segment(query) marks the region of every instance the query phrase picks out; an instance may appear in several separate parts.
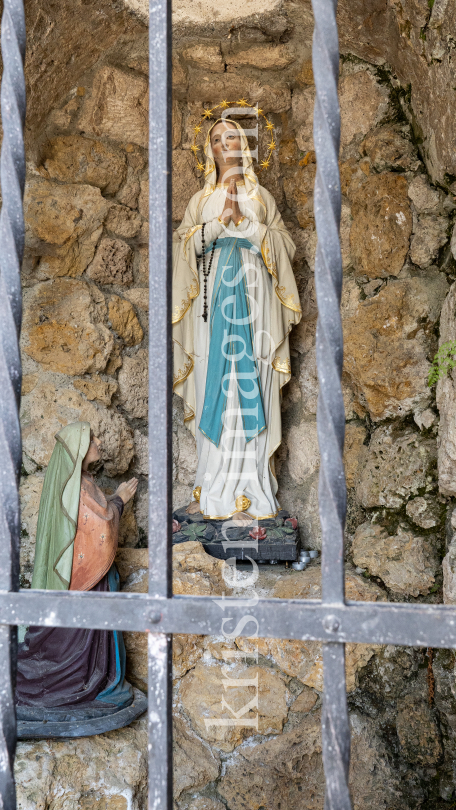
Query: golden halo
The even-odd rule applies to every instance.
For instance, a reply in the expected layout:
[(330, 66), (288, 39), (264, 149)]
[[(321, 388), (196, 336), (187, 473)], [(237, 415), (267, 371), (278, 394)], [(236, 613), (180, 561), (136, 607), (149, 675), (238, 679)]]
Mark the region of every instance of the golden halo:
[(200, 160), (198, 154), (201, 147), (197, 145), (196, 140), (198, 135), (201, 131), (203, 122), (215, 117), (214, 112), (219, 109), (225, 109), (233, 105), (239, 107), (250, 107), (257, 110), (257, 114), (265, 119), (265, 126), (271, 135), (271, 141), (268, 145), (268, 152), (266, 158), (260, 162), (259, 167), (256, 172), (257, 176), (269, 168), (272, 152), (276, 150), (276, 143), (274, 137), (274, 127), (273, 122), (269, 121), (263, 110), (252, 104), (244, 98), (237, 101), (230, 101), (224, 100), (210, 109), (204, 109), (199, 122), (193, 129), (194, 133), (194, 138), (192, 146), (190, 147), (195, 157), (197, 168), (200, 171), (205, 171), (205, 166)]

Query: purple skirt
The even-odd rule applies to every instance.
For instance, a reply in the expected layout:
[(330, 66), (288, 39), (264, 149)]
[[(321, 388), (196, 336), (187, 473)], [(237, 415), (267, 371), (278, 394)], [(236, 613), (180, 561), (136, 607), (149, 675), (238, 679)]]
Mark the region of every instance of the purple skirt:
[[(119, 636), (123, 647), (122, 635), (109, 630), (76, 629), (37, 627), (29, 627), (23, 643), (18, 645), (16, 700), (18, 706), (39, 707), (45, 708), (92, 704), (101, 693), (109, 691), (95, 704), (98, 708), (119, 705), (119, 690), (131, 694), (131, 687), (122, 679), (119, 683)], [(108, 573), (90, 590), (95, 591), (110, 591)], [(112, 692), (112, 704), (109, 696)]]

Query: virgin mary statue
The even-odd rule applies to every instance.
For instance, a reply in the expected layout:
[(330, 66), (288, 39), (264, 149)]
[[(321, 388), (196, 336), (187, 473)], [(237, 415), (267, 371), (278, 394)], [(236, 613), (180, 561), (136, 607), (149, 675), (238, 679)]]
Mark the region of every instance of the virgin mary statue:
[(281, 442), (281, 389), (290, 378), (289, 333), (302, 316), (292, 265), (295, 248), (271, 194), (258, 183), (245, 133), (238, 123), (229, 119), (219, 119), (210, 128), (204, 146), (206, 159), (204, 187), (190, 199), (182, 223), (173, 236), (173, 309), (174, 391), (184, 399), (184, 420), (196, 439), (198, 463), (192, 502), (186, 510), (213, 519), (232, 518), (237, 524), (274, 516), (279, 512), (273, 456)]

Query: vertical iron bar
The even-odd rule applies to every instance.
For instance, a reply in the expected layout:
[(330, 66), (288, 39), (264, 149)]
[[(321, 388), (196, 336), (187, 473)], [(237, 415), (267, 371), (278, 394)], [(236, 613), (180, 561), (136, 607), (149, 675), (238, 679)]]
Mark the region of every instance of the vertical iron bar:
[[(23, 197), (25, 180), (25, 158), (23, 134), (26, 104), (24, 65), (26, 38), (23, 0), (4, 0), (1, 30), (1, 44), (3, 63), (3, 73), (1, 85), (1, 112), (3, 135), (0, 163), (0, 180), (3, 202), (0, 217), (0, 385), (2, 394), (0, 400), (0, 456), (2, 460), (0, 478), (0, 589), (17, 591), (19, 587), (19, 561), (20, 519), (18, 490), (22, 456), (19, 412), (22, 377), (19, 344), (22, 315), (20, 274), (24, 245)], [(0, 628), (0, 670), (2, 674), (0, 693), (0, 805), (7, 810), (14, 810), (16, 803), (14, 780), (14, 758), (16, 743), (16, 720), (14, 699), (17, 629), (2, 624)]]
[[(314, 117), (314, 140), (317, 162), (315, 189), (315, 216), (318, 241), (315, 265), (315, 279), (319, 314), (316, 341), (319, 388), (317, 423), (321, 461), (319, 485), (319, 507), (323, 541), (322, 550), (322, 602), (331, 605), (344, 603), (344, 531), (346, 511), (346, 488), (343, 461), (345, 418), (341, 384), (343, 356), (343, 341), (340, 307), (342, 284), (342, 268), (339, 237), (341, 198), (338, 159), (340, 140), (340, 115), (337, 90), (339, 66), (339, 53), (336, 14), (337, 0), (312, 0), (315, 22), (312, 59), (316, 93)], [(324, 699), (322, 723), (323, 754), (326, 782), (325, 810), (350, 810), (351, 805), (348, 787), (348, 774), (350, 750), (350, 734), (345, 685), (345, 652), (343, 644), (325, 643), (323, 647), (324, 677)], [(337, 622), (328, 611), (326, 630), (337, 629)]]
[[(172, 450), (171, 393), (172, 389), (171, 336), (171, 0), (150, 0), (149, 13), (149, 101), (149, 228), (150, 305), (149, 348), (149, 592), (152, 596), (172, 597), (171, 521), (172, 505)], [(172, 764), (171, 661), (172, 637), (162, 634), (150, 634), (148, 647), (149, 663), (149, 810), (172, 810)]]

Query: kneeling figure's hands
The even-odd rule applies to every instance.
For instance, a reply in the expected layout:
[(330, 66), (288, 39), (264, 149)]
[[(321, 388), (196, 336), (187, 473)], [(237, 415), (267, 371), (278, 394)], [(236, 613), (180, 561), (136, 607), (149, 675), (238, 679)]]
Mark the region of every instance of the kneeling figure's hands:
[(124, 504), (128, 503), (134, 496), (136, 492), (138, 484), (138, 478), (133, 478), (128, 481), (121, 483), (115, 493), (115, 495), (120, 497)]

